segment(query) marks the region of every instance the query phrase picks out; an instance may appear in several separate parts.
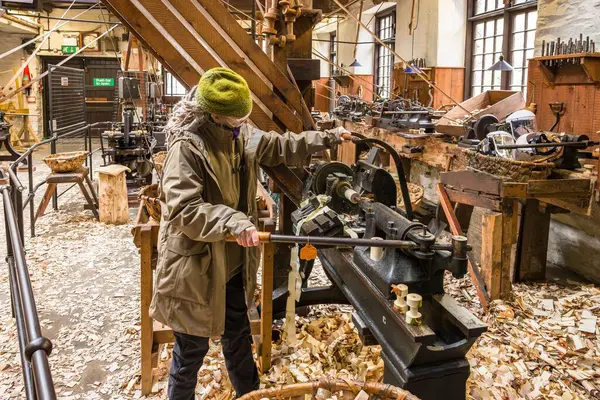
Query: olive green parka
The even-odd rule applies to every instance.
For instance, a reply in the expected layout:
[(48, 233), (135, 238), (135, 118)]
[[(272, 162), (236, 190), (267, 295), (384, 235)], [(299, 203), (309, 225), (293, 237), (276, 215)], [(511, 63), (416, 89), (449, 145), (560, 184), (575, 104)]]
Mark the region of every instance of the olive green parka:
[[(328, 148), (340, 141), (339, 135), (335, 130), (324, 132), (308, 131), (301, 134), (268, 132), (261, 131), (248, 124), (242, 126), (240, 134), (244, 144), (240, 179), (242, 183), (239, 211), (223, 204), (223, 197), (203, 139), (203, 133), (207, 127), (207, 116), (198, 109), (194, 101), (195, 90), (193, 89), (175, 108), (174, 113), (166, 127), (169, 147), (163, 170), (160, 199), (162, 208), (162, 217), (159, 234), (157, 271), (150, 311), (151, 317), (178, 332), (205, 337), (222, 336), (225, 322), (225, 289), (227, 274), (224, 237), (229, 233), (236, 236), (253, 225), (249, 219), (250, 215), (257, 221), (256, 197), (258, 169), (260, 165), (275, 166), (280, 164), (299, 165), (312, 153)], [(245, 248), (243, 272), (247, 303), (253, 300), (260, 254), (259, 247)]]

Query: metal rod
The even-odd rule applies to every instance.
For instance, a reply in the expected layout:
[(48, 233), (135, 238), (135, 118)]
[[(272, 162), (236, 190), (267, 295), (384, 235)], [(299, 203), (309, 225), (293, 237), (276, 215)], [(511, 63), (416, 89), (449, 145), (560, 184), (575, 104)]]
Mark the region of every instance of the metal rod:
[[(405, 249), (416, 249), (421, 246), (413, 241), (401, 240), (389, 240), (367, 239), (360, 239), (341, 237), (323, 237), (284, 235), (278, 234), (271, 234), (267, 232), (259, 232), (259, 238), (260, 242), (265, 243), (298, 244), (309, 244), (317, 246), (331, 246), (372, 247), (400, 248)], [(236, 241), (235, 237), (228, 235), (225, 240), (231, 242)]]
[(585, 148), (596, 145), (600, 144), (600, 142), (596, 141), (581, 141), (579, 142), (575, 142), (553, 143), (545, 143), (523, 144), (499, 145), (495, 148), (502, 149), (511, 149), (534, 148), (557, 147), (566, 147)]

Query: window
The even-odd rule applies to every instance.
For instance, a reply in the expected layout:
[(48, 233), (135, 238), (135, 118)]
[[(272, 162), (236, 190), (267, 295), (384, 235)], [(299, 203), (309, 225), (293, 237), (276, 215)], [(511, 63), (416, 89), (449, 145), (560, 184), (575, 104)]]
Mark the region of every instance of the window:
[(330, 33), (329, 52), (329, 58), (331, 63), (330, 66), (330, 76), (333, 76), (337, 74), (337, 59), (336, 32), (334, 31)]
[[(469, 89), (467, 95), (474, 96), (488, 90), (498, 89), (511, 90), (521, 90), (525, 96), (527, 85), (527, 73), (528, 59), (533, 58), (537, 17), (537, 0), (512, 0), (508, 2), (504, 0), (471, 0), (472, 15), (469, 19), (471, 25), (470, 54), (467, 60)], [(513, 66), (514, 70), (510, 72), (492, 71), (486, 70), (499, 60), (500, 56), (504, 56), (506, 61)]]
[(165, 95), (168, 96), (179, 97), (184, 96), (187, 92), (185, 88), (170, 72), (166, 71), (165, 74)]
[[(394, 63), (394, 55), (385, 47), (377, 42), (375, 50), (375, 85), (374, 92), (378, 94), (383, 98), (389, 98), (391, 95), (392, 81), (392, 74)], [(378, 15), (376, 21), (376, 33), (381, 40), (394, 50), (395, 44), (395, 22), (396, 10), (392, 9), (384, 14)]]

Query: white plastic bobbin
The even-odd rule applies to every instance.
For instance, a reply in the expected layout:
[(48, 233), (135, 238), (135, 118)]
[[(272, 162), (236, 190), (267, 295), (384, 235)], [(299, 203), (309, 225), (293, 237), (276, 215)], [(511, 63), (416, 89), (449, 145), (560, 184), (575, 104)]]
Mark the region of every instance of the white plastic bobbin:
[(400, 284), (398, 285), (393, 285), (393, 291), (397, 296), (394, 302), (394, 308), (402, 313), (406, 313), (408, 310), (408, 306), (406, 301), (406, 297), (408, 294), (408, 286), (404, 284)]
[[(375, 261), (379, 261), (383, 258), (384, 248), (382, 247), (370, 247), (370, 256), (371, 260)], [(379, 237), (373, 237), (370, 239), (377, 240), (383, 240), (383, 238)]]
[(407, 294), (407, 304), (409, 308), (408, 312), (406, 314), (406, 322), (411, 325), (421, 325), (422, 321), (422, 315), (419, 311), (419, 309), (422, 305), (422, 296), (415, 293)]

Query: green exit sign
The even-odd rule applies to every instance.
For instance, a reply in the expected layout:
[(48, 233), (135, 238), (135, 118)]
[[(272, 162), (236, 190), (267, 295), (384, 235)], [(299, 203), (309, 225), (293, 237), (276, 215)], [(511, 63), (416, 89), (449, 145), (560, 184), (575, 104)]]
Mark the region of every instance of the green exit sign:
[(77, 46), (66, 45), (62, 45), (61, 48), (63, 54), (72, 54), (77, 52), (78, 48)]
[(93, 86), (114, 86), (114, 78), (93, 78)]

